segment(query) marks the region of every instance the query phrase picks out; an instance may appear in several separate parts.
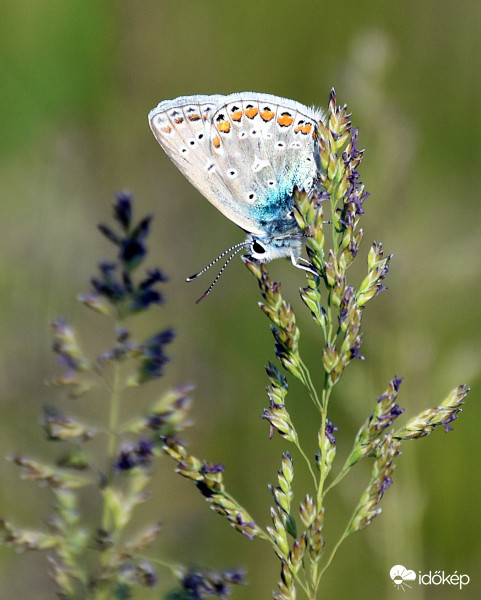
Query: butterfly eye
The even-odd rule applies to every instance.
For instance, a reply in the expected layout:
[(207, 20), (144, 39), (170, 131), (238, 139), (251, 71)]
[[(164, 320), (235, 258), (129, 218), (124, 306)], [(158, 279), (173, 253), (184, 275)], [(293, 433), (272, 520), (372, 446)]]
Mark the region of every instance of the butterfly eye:
[(252, 252), (256, 254), (264, 254), (266, 251), (266, 247), (258, 240), (254, 240), (251, 245), (251, 252)]

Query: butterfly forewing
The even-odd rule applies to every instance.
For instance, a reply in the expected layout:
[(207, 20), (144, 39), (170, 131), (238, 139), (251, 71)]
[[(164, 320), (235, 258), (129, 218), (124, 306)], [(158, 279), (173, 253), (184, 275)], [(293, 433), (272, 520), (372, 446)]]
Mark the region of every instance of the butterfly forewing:
[[(229, 188), (225, 183), (222, 175), (218, 170), (211, 154), (210, 133), (212, 118), (216, 108), (218, 96), (194, 96), (161, 102), (149, 115), (150, 126), (157, 140), (169, 157), (190, 182), (215, 206), (224, 213), (222, 206), (230, 206), (234, 201)], [(233, 220), (230, 214), (225, 215)]]

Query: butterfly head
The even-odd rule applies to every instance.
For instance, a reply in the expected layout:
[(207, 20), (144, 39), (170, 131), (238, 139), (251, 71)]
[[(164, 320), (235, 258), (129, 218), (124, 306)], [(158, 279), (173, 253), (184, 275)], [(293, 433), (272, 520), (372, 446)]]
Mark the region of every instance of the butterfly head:
[(295, 233), (291, 233), (274, 237), (267, 235), (260, 235), (248, 234), (245, 242), (245, 246), (250, 256), (262, 263), (268, 262), (277, 258), (288, 257), (295, 265), (301, 254), (304, 238), (303, 234), (300, 231)]
[(301, 257), (302, 248), (305, 237), (300, 231), (293, 234), (288, 234), (276, 237), (262, 236), (252, 234), (248, 234), (245, 241), (234, 245), (223, 252), (200, 271), (187, 278), (187, 281), (192, 281), (204, 273), (224, 257), (228, 256), (219, 272), (209, 287), (200, 298), (198, 298), (197, 303), (204, 299), (210, 292), (220, 278), (227, 266), (231, 261), (240, 251), (245, 250), (248, 256), (262, 263), (268, 262), (274, 259), (283, 257), (290, 258), (293, 265), (301, 269), (312, 273), (318, 275), (307, 260)]

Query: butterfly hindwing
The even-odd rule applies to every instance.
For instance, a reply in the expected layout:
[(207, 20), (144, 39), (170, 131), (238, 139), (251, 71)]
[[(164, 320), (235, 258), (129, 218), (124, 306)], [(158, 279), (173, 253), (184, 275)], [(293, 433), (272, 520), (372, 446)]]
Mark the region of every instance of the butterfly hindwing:
[(218, 168), (236, 200), (240, 209), (249, 214), (255, 226), (261, 224), (264, 231), (269, 222), (281, 220), (292, 207), (292, 197), (294, 186), (310, 191), (318, 180), (320, 167), (316, 128), (321, 115), (296, 102), (264, 94), (253, 94), (243, 93), (241, 99), (237, 95), (226, 97), (227, 103), (218, 108), (212, 119), (211, 136), (212, 153), (216, 159)]

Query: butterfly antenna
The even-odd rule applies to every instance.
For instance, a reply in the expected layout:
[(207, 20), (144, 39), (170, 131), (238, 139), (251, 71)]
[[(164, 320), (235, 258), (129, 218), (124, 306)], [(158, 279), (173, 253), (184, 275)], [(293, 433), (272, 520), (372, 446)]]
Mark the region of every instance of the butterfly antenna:
[[(233, 251), (226, 261), (213, 281), (206, 291), (196, 300), (196, 304), (200, 303), (211, 291), (218, 281), (227, 266), (231, 261), (242, 249), (246, 247), (246, 243), (241, 243), (234, 246), (220, 255), (216, 260), (211, 263), (201, 271), (198, 275), (202, 273), (215, 263), (229, 251)], [(191, 281), (193, 279), (188, 277), (187, 281)]]
[(186, 281), (189, 282), (195, 279), (204, 273), (214, 265), (221, 259), (226, 255), (234, 251), (235, 251), (231, 258), (226, 263), (223, 268), (224, 269), (233, 256), (235, 256), (241, 247), (246, 247), (246, 241), (236, 244), (222, 252), (220, 255), (198, 272), (191, 276), (186, 278)]

